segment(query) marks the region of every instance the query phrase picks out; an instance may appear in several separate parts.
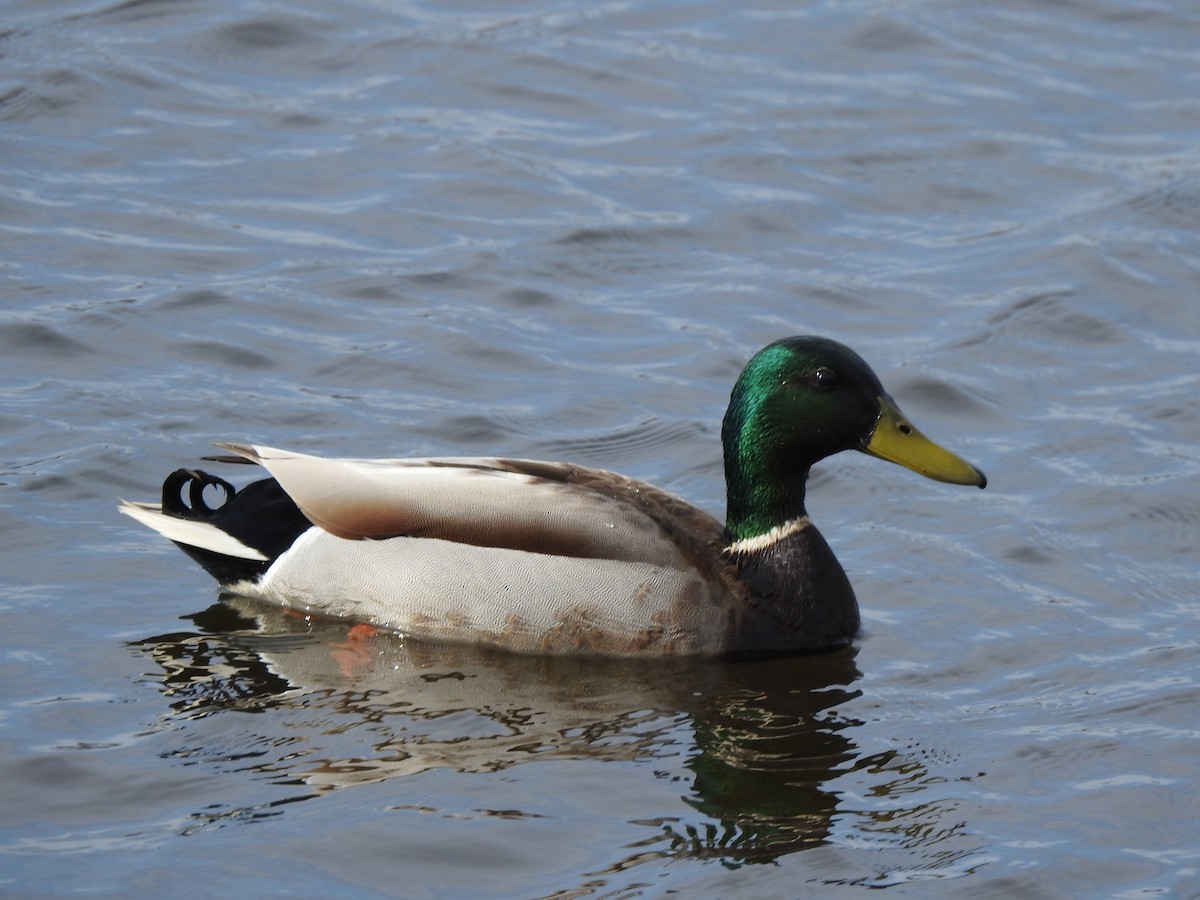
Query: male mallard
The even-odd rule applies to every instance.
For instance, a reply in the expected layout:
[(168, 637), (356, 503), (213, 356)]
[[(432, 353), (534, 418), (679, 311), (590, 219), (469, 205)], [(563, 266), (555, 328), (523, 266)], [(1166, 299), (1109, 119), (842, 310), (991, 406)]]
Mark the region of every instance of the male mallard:
[[(855, 448), (941, 481), (985, 487), (983, 473), (926, 438), (908, 422), (865, 362), (852, 350), (827, 338), (793, 337), (774, 342), (752, 357), (734, 386), (722, 430), (727, 487), (727, 524), (655, 487), (614, 473), (562, 463), (483, 458), (401, 459), (327, 459), (261, 446), (218, 444), (238, 457), (260, 464), (273, 476), (236, 490), (226, 482), (200, 471), (179, 469), (164, 481), (162, 504), (125, 503), (120, 510), (176, 542), (230, 592), (307, 612), (344, 617), (423, 638), (489, 645), (523, 652), (669, 656), (815, 650), (848, 643), (859, 628), (857, 601), (845, 573), (805, 511), (805, 486), (811, 465), (834, 453)], [(224, 502), (212, 507), (203, 494), (214, 486), (224, 491)]]

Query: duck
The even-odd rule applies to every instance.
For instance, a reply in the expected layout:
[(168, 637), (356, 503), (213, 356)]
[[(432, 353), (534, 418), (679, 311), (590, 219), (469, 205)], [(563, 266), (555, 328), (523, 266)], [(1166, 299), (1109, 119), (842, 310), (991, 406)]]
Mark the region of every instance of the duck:
[(725, 521), (647, 482), (571, 463), (499, 458), (328, 458), (256, 444), (216, 442), (227, 454), (204, 460), (257, 464), (270, 476), (239, 488), (201, 469), (179, 468), (164, 480), (160, 503), (121, 501), (120, 511), (172, 541), (216, 579), (224, 595), (248, 598), (308, 615), (340, 618), (414, 639), (471, 644), (520, 653), (666, 657), (806, 653), (849, 645), (861, 629), (858, 601), (847, 575), (806, 510), (804, 490), (813, 464), (848, 449), (897, 464), (939, 482), (985, 488), (983, 471), (924, 436), (901, 411), (864, 359), (847, 346), (819, 335), (776, 340), (753, 355), (735, 382), (721, 428), (726, 486)]

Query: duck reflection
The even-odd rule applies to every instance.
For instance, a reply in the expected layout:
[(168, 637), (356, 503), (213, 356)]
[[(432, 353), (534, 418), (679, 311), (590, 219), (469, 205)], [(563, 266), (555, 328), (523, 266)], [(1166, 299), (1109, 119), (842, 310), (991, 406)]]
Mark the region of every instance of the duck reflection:
[(837, 797), (826, 787), (855, 752), (844, 731), (854, 723), (837, 714), (859, 677), (853, 648), (817, 656), (738, 661), (594, 659), (516, 656), (480, 648), (423, 643), (343, 622), (311, 619), (242, 599), (227, 598), (191, 618), (198, 630), (150, 637), (135, 643), (158, 662), (157, 675), (175, 721), (233, 712), (266, 712), (278, 752), (261, 759), (257, 769), (282, 783), (305, 783), (314, 794), (444, 768), (464, 773), (491, 772), (538, 760), (589, 759), (644, 761), (681, 760), (692, 789), (682, 799), (700, 814), (695, 822), (681, 816), (639, 822), (656, 830), (639, 852), (659, 856), (711, 856), (733, 861), (767, 861), (826, 840)]

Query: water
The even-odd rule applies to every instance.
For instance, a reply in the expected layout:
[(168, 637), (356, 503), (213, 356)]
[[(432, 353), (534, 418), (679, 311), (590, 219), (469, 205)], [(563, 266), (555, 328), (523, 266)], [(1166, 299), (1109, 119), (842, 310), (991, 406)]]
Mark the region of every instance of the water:
[[(0, 890), (15, 895), (208, 896), (219, 893), (431, 897), (846, 897), (877, 888), (923, 896), (1121, 897), (1200, 894), (1196, 785), (1200, 427), (1196, 291), (1200, 261), (1200, 16), (1188, 4), (884, 3), (631, 4), (38, 2), (8, 3), (0, 36), (0, 561), (0, 793)], [(548, 661), (441, 648), (216, 603), (212, 583), (181, 554), (115, 513), (116, 498), (152, 499), (162, 477), (221, 439), (249, 439), (331, 454), (495, 454), (572, 459), (649, 479), (720, 513), (723, 496), (717, 429), (734, 375), (757, 346), (789, 333), (823, 333), (855, 346), (923, 429), (988, 471), (987, 492), (950, 488), (856, 455), (817, 468), (809, 506), (854, 581), (865, 614), (863, 637), (846, 653), (760, 663)]]

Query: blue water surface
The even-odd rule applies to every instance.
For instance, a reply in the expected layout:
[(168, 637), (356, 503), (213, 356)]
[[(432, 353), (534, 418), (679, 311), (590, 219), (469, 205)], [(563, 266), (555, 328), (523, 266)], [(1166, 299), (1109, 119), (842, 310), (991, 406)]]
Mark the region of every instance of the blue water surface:
[[(746, 897), (854, 896), (875, 889), (920, 897), (1182, 897), (1200, 894), (1197, 804), (1200, 467), (1200, 11), (1185, 3), (709, 2), (234, 2), (15, 0), (0, 22), (0, 893), (16, 896), (99, 896)], [(860, 455), (843, 454), (814, 469), (808, 505), (858, 590), (865, 627), (852, 649), (814, 657), (738, 663), (530, 659), (413, 641), (217, 600), (214, 584), (179, 551), (115, 512), (117, 498), (154, 499), (165, 474), (206, 454), (212, 440), (250, 440), (336, 456), (499, 455), (575, 460), (653, 481), (721, 515), (720, 418), (739, 367), (763, 343), (795, 333), (822, 333), (856, 347), (920, 427), (988, 472), (986, 492), (944, 486)]]

